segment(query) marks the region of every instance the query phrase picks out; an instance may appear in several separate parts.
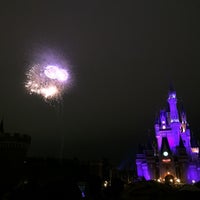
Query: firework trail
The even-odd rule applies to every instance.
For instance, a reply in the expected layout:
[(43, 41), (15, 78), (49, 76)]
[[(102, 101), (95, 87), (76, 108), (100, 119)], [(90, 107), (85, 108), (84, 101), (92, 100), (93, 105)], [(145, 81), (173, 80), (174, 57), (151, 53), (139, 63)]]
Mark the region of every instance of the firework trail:
[(59, 68), (58, 66), (48, 65), (41, 65), (37, 64), (39, 65), (34, 65), (30, 68), (26, 74), (27, 79), (25, 83), (25, 88), (28, 90), (29, 94), (34, 94), (42, 96), (42, 97), (45, 101), (49, 103), (53, 101), (53, 106), (56, 110), (57, 118), (59, 118), (59, 122), (60, 122), (57, 127), (61, 135), (61, 143), (59, 156), (61, 161), (62, 162), (64, 150), (64, 134), (61, 134), (62, 118), (63, 109), (62, 96), (66, 89), (69, 84), (68, 85), (69, 79), (69, 75), (68, 71), (64, 68)]

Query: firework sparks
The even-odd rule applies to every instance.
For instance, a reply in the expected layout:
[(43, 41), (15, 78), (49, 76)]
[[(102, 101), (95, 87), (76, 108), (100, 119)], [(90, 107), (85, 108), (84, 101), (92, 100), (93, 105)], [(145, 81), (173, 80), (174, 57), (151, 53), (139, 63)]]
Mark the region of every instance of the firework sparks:
[(69, 77), (69, 75), (66, 69), (60, 68), (57, 66), (49, 65), (45, 66), (35, 65), (28, 71), (27, 76), (27, 80), (25, 84), (25, 86), (28, 90), (30, 94), (34, 93), (40, 95), (45, 99), (56, 99), (60, 98), (62, 94), (63, 94), (66, 87), (66, 83)]

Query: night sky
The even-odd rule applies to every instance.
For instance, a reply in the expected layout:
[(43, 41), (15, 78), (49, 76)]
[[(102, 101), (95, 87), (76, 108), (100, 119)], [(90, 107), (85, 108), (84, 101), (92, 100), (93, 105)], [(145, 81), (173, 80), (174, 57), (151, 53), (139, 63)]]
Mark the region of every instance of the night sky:
[[(39, 1), (35, 0), (27, 1), (20, 0), (12, 3), (9, 1), (1, 2), (0, 9), (0, 118), (4, 117), (5, 132), (18, 132), (31, 135), (32, 141), (29, 156), (59, 156), (62, 135), (64, 135), (64, 154), (65, 158), (98, 159), (104, 157), (114, 160), (121, 160), (135, 153), (139, 143), (145, 141), (148, 131), (153, 132), (156, 112), (165, 104), (170, 83), (172, 83), (177, 92), (177, 97), (182, 100), (186, 111), (189, 124), (195, 135), (200, 136), (199, 120), (200, 112), (200, 56), (200, 2), (195, 0), (190, 1), (160, 0), (126, 0), (122, 1), (96, 0)], [(70, 72), (70, 80), (69, 87), (63, 97), (62, 101), (52, 104), (46, 103), (40, 96), (28, 94), (24, 86), (27, 71), (30, 66), (36, 63), (41, 63), (46, 60), (60, 64), (66, 63)]]

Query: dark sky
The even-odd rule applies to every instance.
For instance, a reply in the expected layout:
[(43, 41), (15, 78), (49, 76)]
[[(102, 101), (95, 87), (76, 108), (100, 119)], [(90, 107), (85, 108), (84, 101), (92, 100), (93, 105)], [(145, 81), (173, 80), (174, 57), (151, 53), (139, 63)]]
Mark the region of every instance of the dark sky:
[[(0, 72), (0, 116), (4, 116), (5, 122), (5, 128), (7, 132), (18, 132), (31, 135), (32, 142), (29, 154), (37, 156), (58, 156), (61, 142), (61, 136), (64, 135), (64, 156), (70, 158), (75, 156), (81, 159), (97, 159), (105, 157), (115, 160), (120, 160), (135, 152), (139, 142), (144, 142), (149, 128), (153, 132), (155, 114), (166, 101), (169, 85), (172, 81), (177, 93), (178, 98), (182, 99), (191, 128), (197, 135), (199, 134), (200, 92), (200, 82), (199, 73), (200, 61), (199, 57), (200, 53), (200, 4), (195, 0), (191, 1), (159, 0), (129, 0), (119, 1), (99, 0), (27, 1), (20, 0), (15, 2), (7, 1), (0, 3), (0, 59), (1, 63)], [(68, 62), (72, 82), (59, 104), (61, 111), (56, 107), (46, 103), (38, 96), (28, 94), (24, 86), (25, 74), (29, 66), (49, 58), (62, 62)]]

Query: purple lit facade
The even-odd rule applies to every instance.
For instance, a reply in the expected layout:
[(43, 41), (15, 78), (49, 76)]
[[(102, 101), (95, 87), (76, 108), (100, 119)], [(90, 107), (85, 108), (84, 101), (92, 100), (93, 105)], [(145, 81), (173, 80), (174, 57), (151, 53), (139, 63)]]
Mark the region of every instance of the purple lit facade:
[(156, 180), (160, 182), (164, 182), (169, 181), (172, 183), (194, 183), (200, 180), (200, 167), (199, 146), (193, 136), (190, 132), (189, 125), (187, 121), (185, 110), (178, 103), (175, 90), (171, 88), (169, 91), (167, 102), (167, 108), (161, 110), (157, 118), (154, 126), (155, 132), (154, 138), (149, 138), (146, 146), (141, 147), (136, 157), (137, 175), (146, 179), (147, 180)]

